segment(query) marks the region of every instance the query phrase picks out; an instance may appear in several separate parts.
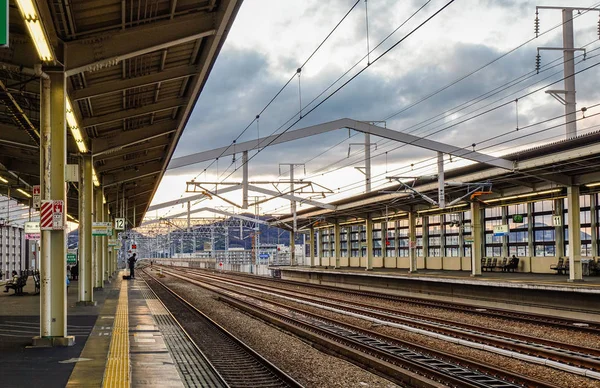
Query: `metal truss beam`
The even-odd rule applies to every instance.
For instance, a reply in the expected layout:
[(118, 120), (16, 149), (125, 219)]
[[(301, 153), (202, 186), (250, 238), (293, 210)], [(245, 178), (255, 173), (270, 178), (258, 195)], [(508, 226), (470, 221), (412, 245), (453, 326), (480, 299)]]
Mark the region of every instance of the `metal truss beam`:
[(514, 162), (467, 149), (446, 144), (370, 124), (346, 118), (287, 132), (281, 135), (274, 135), (238, 144), (234, 146), (223, 147), (186, 156), (172, 159), (168, 166), (168, 170), (206, 161), (233, 154), (265, 147), (267, 144), (274, 145), (324, 133), (343, 128), (347, 128), (422, 148), (455, 156), (508, 170), (515, 170)]
[[(203, 208), (192, 210), (188, 213), (187, 211), (185, 212), (174, 214), (168, 218), (176, 218), (189, 215), (187, 214), (194, 214), (202, 212), (210, 212), (220, 214), (227, 217), (230, 217), (265, 225), (271, 225), (267, 222), (259, 219), (255, 219), (250, 217), (239, 214), (231, 213), (226, 211), (208, 207), (203, 207)], [(143, 223), (139, 226), (145, 226), (159, 222), (164, 219), (159, 218), (160, 219), (149, 220)]]
[(93, 71), (108, 67), (113, 66), (126, 59), (169, 48), (178, 45), (215, 35), (215, 21), (212, 14), (195, 14), (179, 17), (173, 20), (148, 24), (126, 29), (107, 35), (106, 34), (77, 40), (66, 43), (66, 75), (71, 76), (86, 71)]
[(87, 127), (107, 124), (124, 120), (124, 119), (142, 116), (161, 111), (168, 110), (184, 106), (189, 103), (189, 99), (180, 97), (176, 98), (172, 98), (152, 104), (149, 104), (138, 108), (122, 110), (112, 113), (99, 116), (96, 116), (83, 119), (81, 124), (83, 128)]
[(248, 185), (249, 190), (261, 193), (294, 201), (298, 202), (301, 204), (307, 204), (322, 208), (331, 210), (335, 210), (336, 206), (313, 200), (300, 197), (295, 195), (289, 194), (282, 194), (276, 191), (267, 189), (252, 185)]
[(75, 101), (115, 93), (121, 92), (128, 89), (149, 86), (159, 83), (163, 83), (178, 80), (196, 75), (201, 69), (197, 66), (181, 66), (154, 73), (144, 75), (137, 77), (106, 82), (102, 82), (83, 89), (74, 90), (69, 93), (71, 100)]
[[(205, 199), (207, 195), (203, 194), (195, 195), (166, 202), (150, 206), (147, 211), (152, 211), (177, 205), (182, 204), (193, 201)], [(237, 185), (233, 186), (220, 189), (218, 191), (219, 194), (223, 194), (241, 189), (243, 185)]]

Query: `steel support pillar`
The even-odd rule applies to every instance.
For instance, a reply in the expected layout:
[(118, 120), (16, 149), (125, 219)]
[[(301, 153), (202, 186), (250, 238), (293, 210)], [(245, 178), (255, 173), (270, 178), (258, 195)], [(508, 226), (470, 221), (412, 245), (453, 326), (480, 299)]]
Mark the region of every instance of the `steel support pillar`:
[[(508, 258), (509, 256), (509, 250), (508, 243), (509, 237), (507, 234), (506, 236), (502, 236), (502, 257)], [(502, 225), (509, 225), (508, 214), (508, 208), (507, 206), (503, 206), (501, 207), (502, 217)]]
[(577, 136), (576, 107), (575, 69), (574, 56), (574, 40), (573, 17), (573, 9), (562, 9), (563, 33), (563, 44), (564, 76), (565, 98), (565, 120), (566, 138), (572, 138)]
[[(562, 221), (560, 226), (555, 226), (555, 240), (556, 244), (555, 251), (555, 256), (560, 257), (564, 256), (565, 252), (565, 248), (564, 227), (565, 223), (563, 219), (564, 213), (564, 202), (562, 198), (560, 199), (554, 199), (554, 216), (560, 216)], [(593, 219), (592, 217), (592, 226), (595, 225)], [(593, 211), (591, 212), (593, 218), (594, 216)], [(534, 252), (529, 255), (534, 256)], [(596, 228), (592, 228), (593, 232)], [(594, 199), (595, 195), (591, 197)]]
[(580, 190), (578, 186), (567, 186), (568, 218), (568, 232), (569, 244), (568, 249), (569, 267), (569, 282), (579, 282), (583, 281), (582, 274), (581, 251), (581, 235), (580, 212), (580, 203), (579, 198), (580, 194)]
[(416, 212), (410, 211), (408, 214), (408, 229), (409, 251), (409, 273), (416, 273), (418, 270), (417, 264), (416, 245)]
[(97, 305), (93, 298), (92, 262), (92, 236), (93, 192), (92, 167), (92, 155), (82, 155), (80, 162), (79, 204), (79, 269), (78, 288), (79, 294), (78, 301), (78, 305)]
[[(65, 77), (64, 72), (52, 72), (47, 79), (42, 79), (41, 108), (42, 134), (41, 138), (40, 167), (42, 200), (64, 200), (63, 215), (66, 224), (67, 209), (65, 175), (67, 146), (66, 148), (67, 132), (65, 110)], [(33, 339), (33, 346), (72, 346), (74, 342), (74, 336), (67, 336), (67, 307), (66, 272), (66, 232), (63, 230), (43, 231), (41, 238), (42, 249), (41, 254), (40, 314), (40, 336)]]
[[(591, 195), (590, 208), (591, 221), (591, 225), (598, 225), (599, 220), (597, 215), (598, 203), (596, 195)], [(591, 256), (598, 256), (598, 228), (592, 226), (591, 231)]]
[(248, 209), (248, 183), (249, 179), (248, 174), (248, 151), (244, 151), (242, 154), (242, 165), (243, 163), (242, 169), (243, 173), (242, 192), (242, 209)]
[(371, 191), (371, 149), (370, 136), (369, 132), (364, 134), (365, 142), (365, 189), (366, 193), (372, 192)]
[(339, 222), (340, 221), (336, 219), (336, 221), (334, 225), (334, 234), (335, 264), (335, 268), (338, 269), (340, 268), (341, 246), (341, 230)]
[[(96, 290), (103, 290), (103, 271), (104, 273), (103, 264), (103, 242), (101, 236), (94, 236), (94, 257), (95, 261), (94, 272), (94, 286)], [(95, 222), (103, 222), (103, 194), (101, 189), (96, 189), (94, 192), (94, 200), (95, 204), (94, 213), (94, 218)]]
[(475, 201), (471, 203), (471, 215), (473, 243), (472, 242), (471, 253), (472, 256), (471, 265), (472, 270), (471, 275), (473, 277), (482, 275), (481, 261), (482, 257), (482, 226), (481, 207), (480, 203)]
[(367, 215), (366, 220), (366, 232), (367, 250), (367, 254), (366, 271), (373, 271), (373, 221), (371, 215)]
[(295, 241), (296, 235), (295, 231), (290, 231), (290, 266), (293, 266), (295, 262)]
[[(103, 260), (104, 264), (103, 273), (103, 277), (104, 283), (110, 283), (110, 274), (111, 276), (110, 267), (110, 255), (109, 251), (108, 242), (109, 236), (102, 236), (103, 244)], [(106, 223), (110, 221), (109, 215), (108, 206), (103, 204), (103, 219)]]
[(313, 268), (315, 267), (315, 253), (314, 255), (315, 249), (315, 231), (314, 227), (310, 227), (310, 235), (308, 244), (309, 244), (310, 263), (310, 267)]
[(443, 159), (444, 155), (442, 152), (438, 152), (437, 155), (438, 180), (438, 205), (440, 209), (445, 209), (445, 188), (444, 167), (444, 163)]

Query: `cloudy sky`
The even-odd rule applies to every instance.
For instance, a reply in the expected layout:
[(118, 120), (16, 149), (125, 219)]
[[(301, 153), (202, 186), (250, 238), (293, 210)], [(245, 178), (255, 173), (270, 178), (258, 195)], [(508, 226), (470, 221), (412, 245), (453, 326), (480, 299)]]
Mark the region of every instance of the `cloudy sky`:
[[(561, 10), (540, 10), (540, 36), (535, 40), (534, 25), (536, 5), (559, 6), (570, 1), (478, 0), (457, 0), (408, 37), (405, 36), (447, 4), (448, 0), (369, 0), (368, 5), (368, 45), (371, 64), (367, 69), (367, 41), (365, 3), (361, 0), (335, 32), (302, 69), (300, 81), (295, 77), (257, 122), (253, 120), (354, 4), (355, 0), (245, 0), (176, 150), (175, 158), (229, 145), (252, 123), (237, 143), (281, 132), (298, 119), (301, 103), (304, 116), (291, 130), (346, 117), (364, 121), (379, 121), (388, 128), (459, 146), (494, 154), (506, 153), (541, 142), (564, 139), (563, 117), (533, 125), (564, 114), (564, 107), (543, 91), (562, 88), (562, 82), (544, 87), (562, 79), (562, 51), (541, 51), (541, 72), (535, 73), (535, 58), (538, 47), (562, 47)], [(364, 192), (364, 177), (355, 167), (364, 166), (364, 146), (348, 145), (365, 142), (362, 134), (344, 129), (326, 134), (250, 152), (250, 180), (284, 180), (290, 171), (279, 163), (304, 163), (306, 167), (296, 167), (296, 177), (324, 185), (335, 192), (324, 201), (332, 201)], [(598, 39), (598, 12), (583, 12), (575, 18), (575, 47), (586, 47), (587, 59), (576, 52), (576, 72), (591, 67), (576, 76), (578, 109), (600, 103), (598, 77), (600, 46)], [(379, 190), (386, 184), (385, 175), (424, 175), (436, 173), (431, 161), (434, 153), (372, 137), (373, 190)], [(155, 204), (189, 195), (184, 193), (186, 180), (241, 182), (240, 154), (235, 162), (230, 155), (217, 162), (206, 162), (167, 172), (154, 199)], [(261, 213), (289, 213), (289, 203), (275, 200), (261, 205)], [(577, 122), (580, 133), (595, 130), (600, 121), (594, 117)], [(306, 113), (361, 70), (359, 75), (312, 112)], [(173, 214), (185, 211), (179, 205), (146, 216)], [(196, 204), (195, 208), (225, 205), (217, 199)], [(599, 6), (600, 2), (581, 0), (581, 7)], [(459, 166), (461, 161), (447, 159), (447, 169)], [(241, 191), (227, 197), (241, 203)], [(587, 115), (598, 113), (599, 108), (589, 108)]]

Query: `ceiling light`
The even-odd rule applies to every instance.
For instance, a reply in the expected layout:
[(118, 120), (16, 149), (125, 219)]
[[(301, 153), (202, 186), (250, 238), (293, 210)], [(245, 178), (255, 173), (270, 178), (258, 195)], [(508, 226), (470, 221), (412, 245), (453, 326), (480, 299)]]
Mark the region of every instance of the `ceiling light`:
[(22, 194), (26, 196), (27, 198), (31, 198), (33, 196), (31, 195), (27, 192), (19, 188), (18, 187), (17, 191)]
[(594, 183), (586, 184), (585, 186), (589, 188), (600, 186), (600, 182), (596, 182)]
[(450, 206), (443, 208), (435, 208), (424, 210), (417, 211), (418, 214), (428, 213), (435, 212), (443, 212), (450, 209), (460, 208), (465, 207), (470, 205), (468, 204), (460, 204), (458, 205)]
[(558, 189), (554, 189), (537, 192), (515, 195), (507, 197), (501, 198), (497, 198), (488, 200), (484, 200), (485, 203), (493, 203), (503, 201), (525, 198), (529, 197), (542, 195), (549, 194), (553, 193), (562, 192), (562, 188), (556, 188)]
[(8, 180), (0, 176), (0, 182), (4, 183), (8, 183)]
[(47, 38), (35, 7), (32, 0), (17, 0), (17, 3), (34, 44), (41, 60), (47, 62), (53, 60), (53, 55)]
[(100, 186), (100, 182), (99, 181), (96, 173), (95, 168), (92, 167), (92, 174), (93, 182), (94, 186)]
[(71, 104), (70, 100), (67, 95), (66, 102), (66, 117), (69, 128), (73, 137), (74, 138), (78, 148), (81, 153), (87, 153), (88, 149), (83, 138)]

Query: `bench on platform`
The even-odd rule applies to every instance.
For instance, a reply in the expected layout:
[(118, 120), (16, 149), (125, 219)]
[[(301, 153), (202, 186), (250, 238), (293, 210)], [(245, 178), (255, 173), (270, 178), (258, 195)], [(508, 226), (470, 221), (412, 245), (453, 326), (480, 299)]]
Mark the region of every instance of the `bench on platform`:
[(37, 295), (40, 291), (40, 273), (38, 272), (34, 272), (33, 277), (35, 288), (35, 292)]
[(556, 264), (552, 264), (550, 267), (551, 270), (553, 270), (557, 271), (556, 274), (561, 274), (565, 269), (565, 261), (563, 257), (559, 257), (558, 261)]
[(515, 272), (516, 269), (518, 269), (518, 267), (520, 259), (514, 256), (508, 261), (508, 264), (507, 264), (502, 267), (502, 271), (505, 272)]
[(23, 293), (23, 288), (26, 286), (28, 275), (23, 275), (19, 277), (15, 283), (8, 283), (4, 286), (8, 289), (12, 289), (15, 291), (15, 295), (22, 295)]

